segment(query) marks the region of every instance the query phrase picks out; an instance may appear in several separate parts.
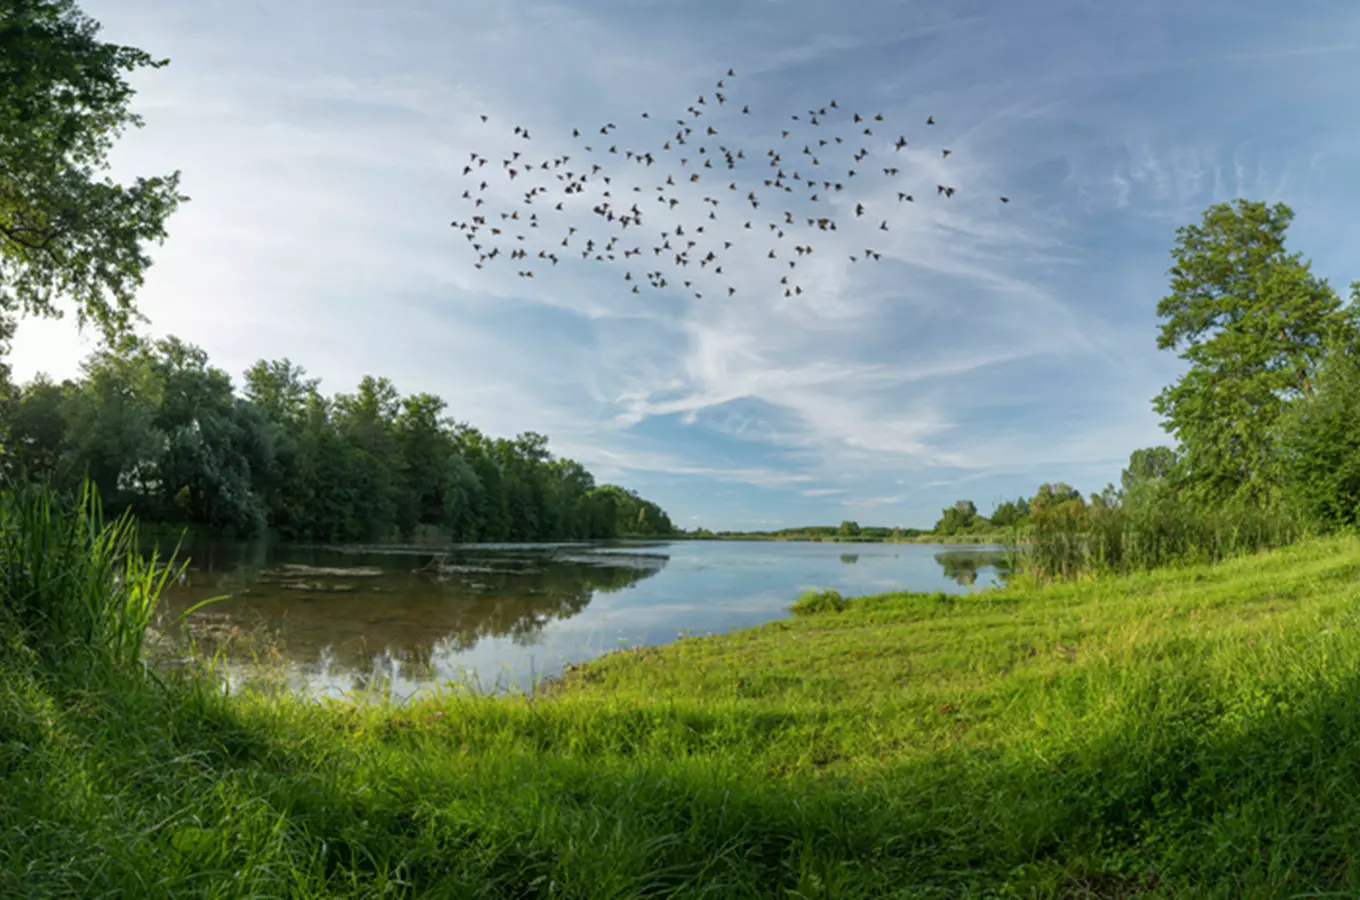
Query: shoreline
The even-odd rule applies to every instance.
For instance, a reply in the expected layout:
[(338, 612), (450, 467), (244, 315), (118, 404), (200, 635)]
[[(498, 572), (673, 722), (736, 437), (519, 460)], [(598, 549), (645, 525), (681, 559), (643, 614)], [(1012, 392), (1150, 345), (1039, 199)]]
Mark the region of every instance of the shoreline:
[(77, 667), (69, 654), (42, 670), (15, 656), (0, 666), (0, 790), (6, 798), (0, 845), (25, 849), (0, 867), (0, 892), (140, 894), (191, 895), (211, 886), (269, 896), (629, 897), (717, 892), (724, 896), (1067, 896), (1092, 883), (1109, 897), (1148, 889), (1163, 896), (1294, 894), (1351, 889), (1353, 869), (1337, 866), (1360, 819), (1360, 776), (1349, 750), (1360, 724), (1360, 608), (1353, 586), (1360, 563), (1360, 538), (1339, 536), (1222, 562), (1039, 586), (1027, 579), (969, 594), (907, 592), (812, 599), (796, 613), (748, 629), (616, 651), (570, 668), (526, 695), (429, 694), (401, 704), (302, 699), (260, 684), (227, 696), (188, 671), (149, 678), (138, 668)]

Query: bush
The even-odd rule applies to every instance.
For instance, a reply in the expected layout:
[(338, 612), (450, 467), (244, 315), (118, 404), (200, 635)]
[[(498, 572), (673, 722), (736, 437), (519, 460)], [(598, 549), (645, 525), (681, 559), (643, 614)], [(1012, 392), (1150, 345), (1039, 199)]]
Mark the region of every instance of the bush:
[(839, 592), (832, 590), (805, 591), (797, 602), (792, 605), (791, 612), (796, 615), (804, 616), (843, 612), (852, 605), (852, 600), (841, 596)]

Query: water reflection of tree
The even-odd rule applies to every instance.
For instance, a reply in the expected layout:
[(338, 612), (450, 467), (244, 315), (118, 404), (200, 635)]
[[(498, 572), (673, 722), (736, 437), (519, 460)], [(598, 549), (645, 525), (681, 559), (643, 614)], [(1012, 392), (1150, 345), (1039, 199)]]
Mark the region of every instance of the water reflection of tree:
[(533, 644), (547, 623), (576, 616), (588, 605), (595, 593), (612, 593), (622, 590), (658, 573), (669, 558), (659, 555), (638, 555), (626, 560), (610, 560), (603, 554), (596, 557), (559, 557), (549, 560), (533, 556), (517, 561), (471, 559), (469, 567), (477, 567), (479, 560), (489, 568), (507, 567), (492, 572), (454, 573), (464, 578), (464, 584), (477, 593), (462, 601), (465, 612), (441, 638), (440, 645), (457, 652), (468, 651), (485, 637), (508, 637), (519, 646)]
[[(284, 657), (309, 669), (325, 656), (331, 671), (379, 676), (375, 669), (411, 678), (427, 678), (434, 653), (469, 651), (485, 638), (508, 638), (520, 646), (533, 644), (548, 624), (580, 614), (596, 594), (620, 591), (660, 572), (669, 558), (660, 554), (590, 553), (586, 547), (552, 551), (460, 552), (440, 556), (390, 553), (338, 554), (333, 551), (299, 552), (295, 547), (269, 553), (266, 567), (261, 568), (259, 553), (202, 554), (206, 571), (193, 566), (187, 582), (167, 596), (166, 611), (169, 618), (200, 600), (229, 590), (233, 599), (209, 608), (247, 629), (260, 625), (277, 631)], [(382, 569), (381, 577), (361, 578), (306, 576), (310, 589), (289, 588), (278, 567), (283, 563), (342, 568), (369, 566)], [(201, 642), (207, 651), (216, 649), (210, 635)]]
[(858, 562), (859, 558), (859, 554), (847, 554), (840, 554), (840, 561), (844, 564), (854, 564)]
[(951, 550), (938, 553), (934, 556), (937, 563), (941, 564), (945, 576), (951, 578), (961, 585), (971, 586), (976, 583), (980, 569), (991, 568), (1004, 584), (1011, 574), (1004, 551), (980, 550)]

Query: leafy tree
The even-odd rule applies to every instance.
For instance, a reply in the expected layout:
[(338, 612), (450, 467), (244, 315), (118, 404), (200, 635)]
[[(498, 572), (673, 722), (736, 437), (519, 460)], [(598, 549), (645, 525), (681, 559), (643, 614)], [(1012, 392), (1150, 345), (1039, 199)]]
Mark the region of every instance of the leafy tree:
[(70, 395), (77, 389), (70, 381), (59, 385), (40, 374), (13, 397), (8, 417), (10, 457), (23, 467), (28, 478), (62, 484), (66, 459), (66, 427), (65, 411)]
[(269, 513), (254, 488), (254, 471), (268, 469), (274, 459), (278, 426), (261, 410), (236, 398), (228, 373), (209, 365), (205, 351), (172, 337), (158, 342), (146, 352), (147, 363), (158, 383), (159, 407), (152, 426), (163, 438), (163, 449), (154, 467), (154, 480), (146, 486), (160, 496), (145, 498), (160, 505), (148, 512), (160, 520), (200, 523), (229, 533), (254, 534), (265, 529)]
[(397, 523), (400, 498), (400, 462), (394, 439), (395, 426), (401, 403), (400, 393), (388, 379), (364, 376), (354, 394), (337, 394), (332, 405), (335, 426), (346, 447), (344, 466), (351, 479), (352, 499), (350, 507), (356, 514), (356, 522), (368, 523), (350, 530), (354, 537), (365, 539), (375, 538)]
[(446, 402), (428, 393), (406, 397), (393, 424), (393, 437), (400, 468), (396, 523), (402, 534), (410, 535), (417, 525), (440, 525), (445, 513), (444, 494), (449, 487), (447, 480), (450, 473), (448, 458), (454, 451), (451, 439), (444, 427), (443, 414)]
[(1126, 494), (1136, 490), (1139, 486), (1155, 480), (1159, 481), (1171, 478), (1177, 471), (1181, 461), (1176, 449), (1164, 446), (1136, 450), (1131, 454), (1128, 466), (1121, 472), (1121, 490)]
[(673, 534), (676, 530), (666, 513), (655, 504), (639, 497), (635, 492), (612, 485), (605, 485), (595, 489), (593, 495), (607, 497), (606, 503), (612, 506), (615, 512), (614, 530), (607, 537), (638, 536), (661, 536)]
[(1099, 493), (1091, 493), (1090, 498), (1090, 506), (1095, 509), (1106, 510), (1118, 510), (1122, 503), (1121, 492), (1111, 483), (1107, 483), (1106, 487)]
[(1256, 501), (1265, 498), (1275, 471), (1272, 432), (1285, 405), (1296, 396), (1312, 397), (1314, 377), (1329, 336), (1355, 335), (1355, 319), (1324, 280), (1314, 275), (1300, 253), (1285, 252), (1285, 233), (1294, 215), (1288, 206), (1240, 200), (1208, 208), (1201, 223), (1178, 229), (1170, 294), (1158, 302), (1157, 313), (1163, 320), (1157, 342), (1160, 349), (1186, 347), (1181, 356), (1192, 364), (1189, 372), (1154, 398), (1154, 408), (1165, 418), (1164, 427), (1179, 439), (1189, 479), (1209, 498), (1241, 494)]
[(307, 379), (305, 370), (286, 358), (275, 361), (258, 360), (245, 374), (245, 398), (259, 407), (275, 421), (299, 428), (307, 418), (309, 399), (317, 393), (319, 379)]
[(1013, 501), (1004, 501), (996, 506), (990, 518), (993, 525), (999, 528), (1009, 528), (1019, 524), (1029, 516), (1029, 501), (1022, 496)]
[(307, 511), (314, 501), (315, 478), (309, 477), (314, 471), (315, 459), (306, 455), (316, 450), (317, 429), (328, 429), (329, 407), (318, 391), (319, 380), (306, 378), (306, 370), (286, 359), (272, 361), (260, 360), (245, 372), (244, 399), (276, 426), (273, 459), (253, 472), (255, 489), (270, 512), (270, 525), (286, 538), (313, 537), (312, 522)]
[[(1327, 529), (1360, 524), (1360, 412), (1360, 356), (1337, 346), (1329, 356), (1317, 376), (1316, 402), (1295, 404), (1281, 416), (1277, 433), (1286, 483), (1292, 495), (1315, 521)], [(1352, 291), (1360, 295), (1360, 284)]]
[(443, 505), (441, 525), (447, 535), (456, 540), (470, 541), (475, 540), (478, 533), (478, 523), (476, 519), (476, 511), (480, 504), (483, 486), (475, 471), (463, 455), (454, 451), (445, 458), (444, 489), (442, 497)]
[(952, 507), (942, 510), (942, 517), (937, 523), (934, 529), (935, 533), (946, 536), (967, 533), (986, 521), (978, 516), (975, 503), (970, 500), (959, 500)]
[(165, 239), (165, 221), (187, 197), (177, 193), (179, 174), (138, 179), (129, 187), (97, 175), (108, 168), (107, 156), (116, 138), (128, 127), (141, 127), (142, 121), (127, 108), (133, 91), (123, 75), (144, 68), (159, 68), (167, 64), (138, 49), (101, 42), (96, 36), (100, 27), (69, 0), (0, 0), (0, 201), (0, 311), (59, 316), (53, 300), (60, 295), (73, 299), (81, 326), (93, 320), (109, 337), (124, 332), (135, 314), (134, 295), (151, 263), (145, 245)]
[(860, 526), (855, 521), (842, 521), (836, 533), (841, 537), (855, 537), (859, 536), (861, 531)]
[(1043, 483), (1029, 503), (1031, 514), (1037, 518), (1043, 514), (1047, 509), (1055, 508), (1071, 501), (1082, 501), (1081, 492), (1063, 482)]
[(66, 453), (72, 474), (78, 478), (87, 474), (110, 508), (133, 508), (140, 512), (149, 493), (155, 489), (156, 468), (165, 449), (165, 436), (155, 429), (155, 419), (161, 404), (160, 387), (143, 345), (130, 341), (96, 351), (82, 365), (84, 377), (63, 408), (67, 420)]

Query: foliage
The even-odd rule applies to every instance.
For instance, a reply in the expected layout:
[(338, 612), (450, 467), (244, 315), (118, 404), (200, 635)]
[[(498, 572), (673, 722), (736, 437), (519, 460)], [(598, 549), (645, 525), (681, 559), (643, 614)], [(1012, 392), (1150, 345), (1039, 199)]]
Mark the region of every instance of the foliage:
[(177, 192), (179, 174), (138, 179), (129, 187), (97, 175), (108, 168), (107, 157), (118, 135), (143, 123), (128, 108), (133, 91), (124, 74), (168, 64), (140, 50), (97, 41), (98, 25), (68, 0), (0, 0), (0, 311), (58, 315), (54, 302), (59, 296), (73, 300), (80, 323), (94, 322), (108, 338), (124, 332), (135, 315), (134, 295), (151, 263), (145, 245), (165, 239), (165, 221), (186, 198)]
[(13, 475), (23, 471), (71, 494), (87, 473), (112, 510), (130, 510), (147, 522), (202, 527), (223, 534), (252, 535), (270, 528), (285, 538), (324, 541), (365, 541), (432, 529), (458, 541), (578, 539), (669, 534), (674, 528), (667, 514), (653, 503), (619, 487), (598, 484), (580, 463), (551, 456), (545, 436), (529, 433), (512, 440), (492, 438), (447, 418), (445, 401), (426, 393), (403, 397), (386, 378), (364, 377), (354, 393), (325, 398), (303, 369), (289, 360), (259, 361), (246, 374), (243, 396), (237, 396), (228, 373), (211, 366), (203, 350), (172, 337), (152, 343), (131, 337), (96, 351), (84, 364), (82, 378), (57, 385), (42, 377), (13, 392), (6, 405), (9, 433), (4, 460)]
[(1028, 505), (1031, 516), (1037, 518), (1043, 515), (1046, 511), (1060, 507), (1065, 504), (1074, 502), (1079, 503), (1083, 502), (1081, 492), (1077, 489), (1063, 482), (1041, 484)]
[(800, 616), (817, 615), (833, 612), (840, 612), (851, 607), (852, 599), (843, 597), (835, 590), (828, 589), (817, 591), (805, 591), (791, 608), (792, 614)]
[(1285, 479), (1290, 494), (1296, 497), (1310, 516), (1324, 529), (1353, 527), (1360, 523), (1360, 406), (1360, 356), (1343, 347), (1335, 347), (1318, 374), (1315, 397), (1308, 402), (1295, 403), (1282, 415), (1277, 433)]
[[(867, 597), (748, 631), (613, 654), (574, 670), (533, 696), (484, 697), (453, 691), (403, 706), (317, 703), (266, 692), (221, 693), (204, 679), (49, 664), (8, 635), (0, 663), (0, 893), (17, 896), (590, 897), (1330, 896), (1360, 891), (1360, 873), (1345, 864), (1360, 817), (1360, 776), (1347, 749), (1360, 729), (1360, 620), (1353, 599), (1360, 545), (1352, 536), (1218, 565), (1043, 588), (1026, 585), (964, 597), (907, 593)], [(96, 606), (126, 607), (106, 578)], [(78, 595), (51, 590), (41, 602), (63, 607)], [(69, 555), (49, 571), (91, 571)], [(70, 537), (85, 533), (75, 517), (54, 527)], [(34, 528), (16, 546), (48, 546)], [(94, 652), (92, 643), (67, 642), (67, 654)]]
[(1103, 509), (1116, 509), (1122, 504), (1122, 492), (1111, 483), (1107, 483), (1106, 487), (1100, 492), (1091, 494), (1089, 502), (1092, 507)]
[(1126, 494), (1138, 490), (1140, 486), (1159, 480), (1172, 479), (1179, 471), (1180, 457), (1175, 449), (1163, 446), (1136, 450), (1131, 454), (1129, 464), (1121, 473), (1121, 491)]
[(999, 529), (1007, 529), (1018, 525), (1030, 516), (1029, 502), (1026, 498), (1020, 497), (1013, 501), (1004, 501), (997, 504), (990, 518), (992, 525)]
[[(1017, 557), (1021, 568), (1038, 580), (1065, 579), (1101, 573), (1123, 573), (1196, 563), (1210, 563), (1289, 544), (1310, 532), (1311, 524), (1298, 507), (1281, 498), (1266, 507), (1241, 495), (1212, 503), (1185, 490), (1169, 479), (1156, 476), (1126, 479), (1129, 489), (1118, 495), (1111, 484), (1088, 505), (1078, 494), (1058, 502), (1049, 501), (1041, 505), (1031, 526), (1022, 533), (1029, 543)], [(1132, 454), (1127, 474), (1138, 469), (1149, 457), (1141, 450)], [(1011, 539), (1012, 550), (1019, 551), (1015, 537)]]
[[(800, 526), (770, 531), (720, 531), (716, 533), (704, 528), (696, 528), (687, 532), (679, 532), (677, 536), (724, 540), (763, 540), (829, 542), (849, 541), (860, 542), (886, 542), (907, 541), (929, 534), (923, 529), (880, 526), (860, 526), (852, 521), (838, 526)], [(852, 526), (844, 531), (847, 525)]]
[(1159, 349), (1186, 347), (1181, 356), (1192, 364), (1188, 372), (1154, 399), (1154, 406), (1181, 445), (1182, 461), (1193, 487), (1210, 499), (1224, 499), (1240, 493), (1257, 502), (1266, 502), (1279, 478), (1272, 431), (1287, 402), (1296, 397), (1312, 397), (1315, 374), (1330, 338), (1355, 339), (1355, 310), (1344, 308), (1328, 283), (1313, 274), (1301, 254), (1285, 252), (1285, 232), (1294, 215), (1287, 206), (1240, 200), (1208, 208), (1200, 224), (1178, 229), (1170, 294), (1159, 302)]
[(984, 517), (978, 515), (976, 505), (970, 500), (959, 500), (951, 507), (943, 510), (941, 519), (937, 522), (933, 530), (936, 535), (949, 536), (989, 530), (992, 524)]
[(80, 669), (80, 675), (92, 664), (127, 670), (140, 665), (143, 643), (160, 592), (175, 571), (141, 555), (135, 523), (127, 515), (107, 524), (91, 483), (83, 482), (73, 504), (64, 504), (50, 488), (28, 485), (0, 492), (0, 623), (10, 642), (9, 652), (21, 646), (48, 669)]

